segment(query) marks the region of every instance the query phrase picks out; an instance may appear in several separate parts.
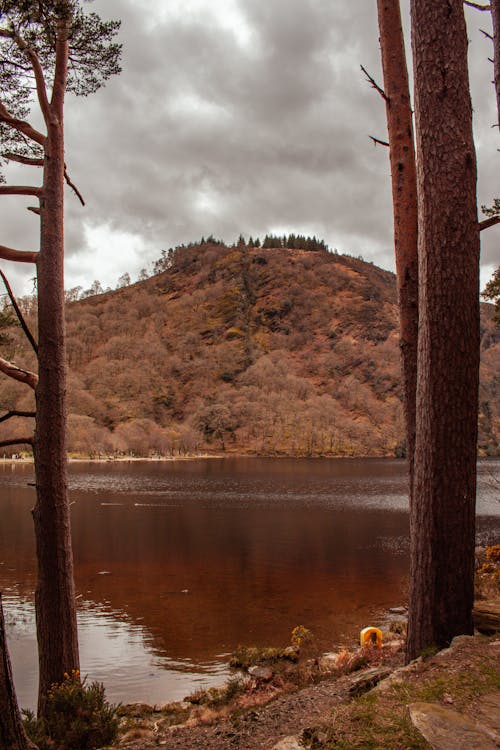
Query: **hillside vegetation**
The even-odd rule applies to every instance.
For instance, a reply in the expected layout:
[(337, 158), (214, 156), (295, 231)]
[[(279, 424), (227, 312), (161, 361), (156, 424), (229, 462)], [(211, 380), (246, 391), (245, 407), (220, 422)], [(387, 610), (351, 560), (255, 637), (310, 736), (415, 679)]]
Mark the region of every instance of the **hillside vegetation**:
[[(241, 242), (232, 248), (211, 240), (170, 251), (155, 264), (156, 275), (139, 282), (67, 304), (69, 416), (69, 451), (84, 454), (132, 453), (136, 455), (176, 454), (202, 451), (302, 455), (403, 455), (404, 447), (397, 327), (396, 285), (394, 275), (362, 260), (329, 252), (319, 242), (310, 249), (259, 247)], [(499, 331), (492, 320), (493, 305), (482, 305), (482, 354), (479, 438), (480, 454), (497, 454), (499, 446), (498, 366), (500, 359)], [(4, 377), (0, 382), (0, 404), (4, 410), (33, 408), (32, 397), (26, 388)], [(34, 359), (17, 327), (8, 328), (7, 354), (21, 367), (35, 368)], [(30, 423), (18, 420), (0, 424), (0, 439), (30, 432)], [(23, 302), (28, 318), (34, 318), (34, 303), (28, 299)]]

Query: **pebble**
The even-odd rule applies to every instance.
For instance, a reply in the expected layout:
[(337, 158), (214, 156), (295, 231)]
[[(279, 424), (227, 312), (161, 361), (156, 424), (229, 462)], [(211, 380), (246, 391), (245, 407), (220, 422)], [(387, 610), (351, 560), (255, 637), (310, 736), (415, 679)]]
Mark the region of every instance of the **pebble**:
[(284, 738), (272, 747), (271, 750), (304, 750), (304, 746), (300, 743), (300, 738), (292, 735)]
[(255, 679), (264, 682), (268, 682), (272, 679), (273, 675), (273, 671), (269, 667), (257, 666), (253, 666), (248, 669), (249, 675)]

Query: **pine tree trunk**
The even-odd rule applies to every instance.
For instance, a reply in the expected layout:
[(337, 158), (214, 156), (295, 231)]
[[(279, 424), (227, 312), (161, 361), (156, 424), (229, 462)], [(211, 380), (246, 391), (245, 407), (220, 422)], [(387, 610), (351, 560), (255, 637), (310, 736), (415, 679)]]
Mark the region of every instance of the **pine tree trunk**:
[(53, 683), (63, 681), (64, 673), (79, 669), (79, 661), (69, 507), (67, 491), (65, 321), (64, 298), (64, 159), (63, 92), (56, 105), (52, 105), (52, 120), (48, 129), (49, 142), (44, 167), (44, 192), (41, 202), (41, 246), (37, 265), (38, 281), (38, 317), (39, 335), (38, 348), (39, 380), (36, 390), (36, 424), (34, 449), (37, 501), (33, 512), (38, 566), (38, 578), (35, 598), (39, 657), (39, 689), (38, 714), (43, 716), (45, 696)]
[(407, 660), (415, 658), (425, 647), (445, 647), (455, 635), (473, 633), (472, 614), (473, 599), (479, 355), (479, 232), (476, 203), (476, 167), (467, 66), (467, 38), (462, 0), (412, 0), (412, 36), (415, 78), (415, 108), (419, 218), (419, 319), (417, 407), (414, 500), (410, 515), (411, 534), (410, 606), (407, 647)]
[(497, 123), (498, 128), (500, 129), (500, 0), (491, 0), (491, 9), (493, 24), (493, 35), (494, 57), (494, 81), (496, 93), (498, 118)]
[(418, 254), (417, 250), (418, 222), (416, 172), (412, 117), (404, 41), (399, 0), (378, 0), (378, 16), (388, 131), (391, 171), (394, 225), (394, 240), (397, 277), (401, 359), (403, 379), (404, 402), (410, 502), (412, 495), (414, 464), (418, 321)]
[(1, 593), (0, 596), (0, 749), (5, 750), (35, 750), (34, 746), (28, 739), (24, 730), (18, 706), (12, 678), (12, 673), (10, 660), (7, 647)]

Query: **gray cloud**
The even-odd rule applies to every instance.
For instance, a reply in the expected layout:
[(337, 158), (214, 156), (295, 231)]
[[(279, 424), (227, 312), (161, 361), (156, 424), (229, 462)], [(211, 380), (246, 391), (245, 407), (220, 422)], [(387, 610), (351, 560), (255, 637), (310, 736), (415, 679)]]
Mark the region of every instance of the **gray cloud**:
[[(85, 210), (67, 193), (67, 286), (98, 278), (112, 285), (125, 270), (133, 274), (159, 256), (162, 248), (212, 233), (230, 242), (241, 233), (261, 236), (268, 231), (306, 231), (324, 237), (330, 245), (393, 269), (389, 161), (385, 148), (373, 148), (367, 134), (385, 137), (384, 104), (364, 80), (359, 68), (361, 63), (381, 79), (375, 3), (346, 3), (336, 0), (233, 0), (240, 20), (229, 24), (235, 13), (217, 17), (210, 2), (187, 3), (176, 13), (177, 4), (140, 0), (96, 0), (92, 8), (104, 16), (122, 18), (123, 73), (90, 99), (67, 98), (67, 159), (72, 175), (88, 201)], [(471, 70), (480, 174), (479, 189), (480, 202), (490, 202), (498, 193), (498, 132), (490, 128), (495, 116), (488, 43), (477, 29), (487, 23), (486, 14), (470, 14)], [(25, 215), (18, 199), (15, 211), (0, 204), (0, 214), (5, 241), (27, 246), (37, 242), (36, 220)], [(498, 245), (498, 230), (491, 230), (483, 240), (483, 263), (492, 268)], [(104, 248), (89, 247), (89, 228), (100, 230)], [(128, 252), (120, 252), (112, 233), (131, 241)], [(19, 285), (23, 274), (17, 267), (14, 278)]]

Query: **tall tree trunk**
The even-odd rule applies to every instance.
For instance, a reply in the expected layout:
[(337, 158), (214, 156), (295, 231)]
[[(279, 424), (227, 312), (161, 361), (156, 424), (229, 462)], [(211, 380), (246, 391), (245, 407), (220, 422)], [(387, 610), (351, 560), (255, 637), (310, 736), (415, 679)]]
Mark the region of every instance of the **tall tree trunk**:
[(410, 502), (413, 492), (417, 366), (418, 313), (418, 218), (416, 172), (412, 117), (404, 41), (399, 0), (377, 0), (378, 16), (388, 131), (391, 171), (394, 225), (394, 241), (397, 276), (401, 357), (403, 380), (405, 418)]
[(411, 537), (410, 607), (406, 659), (412, 659), (428, 646), (445, 647), (455, 635), (473, 632), (472, 616), (474, 564), (477, 418), (478, 414), (479, 334), (479, 232), (476, 203), (476, 163), (473, 139), (467, 63), (467, 38), (462, 0), (412, 0), (412, 37), (415, 78), (415, 107), (419, 220), (419, 318), (417, 412), (415, 459), (414, 500), (410, 513)]
[(10, 660), (7, 647), (1, 593), (0, 596), (0, 749), (5, 750), (34, 750), (34, 746), (28, 739), (24, 730), (18, 706), (12, 678), (12, 673)]
[(75, 597), (66, 468), (66, 384), (64, 286), (64, 140), (63, 109), (67, 52), (67, 42), (62, 38), (58, 41), (56, 75), (44, 168), (43, 196), (41, 200), (41, 246), (37, 265), (39, 334), (38, 349), (39, 379), (36, 391), (36, 425), (34, 447), (37, 499), (33, 514), (34, 518), (38, 568), (38, 579), (35, 598), (39, 655), (39, 690), (38, 711), (43, 717), (45, 697), (52, 684), (62, 682), (65, 673), (79, 668)]
[(494, 81), (496, 93), (498, 118), (497, 123), (499, 130), (500, 128), (500, 0), (491, 0), (491, 9), (493, 25), (493, 36), (494, 58)]

